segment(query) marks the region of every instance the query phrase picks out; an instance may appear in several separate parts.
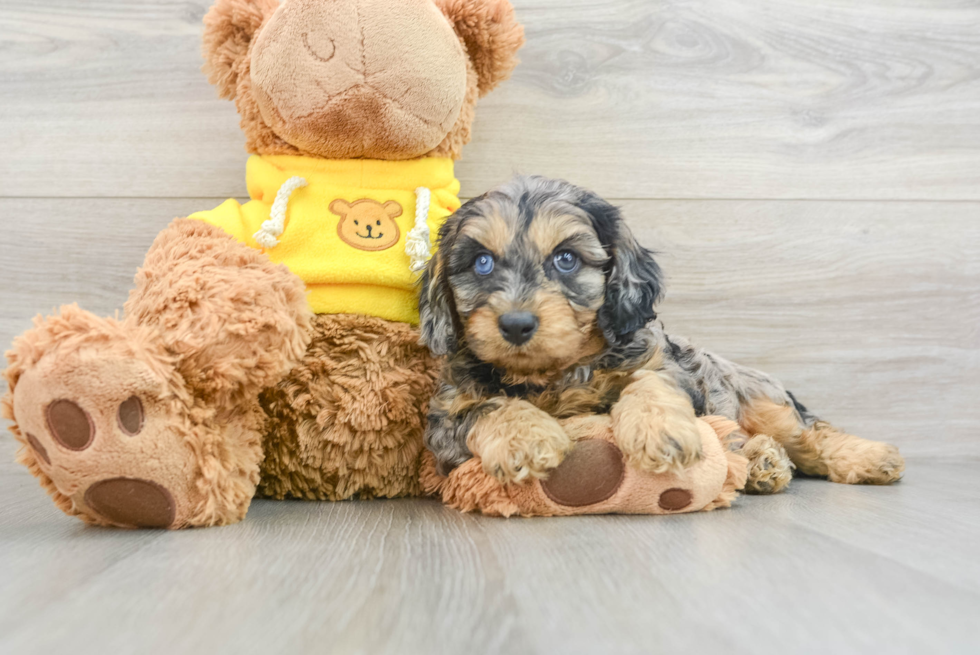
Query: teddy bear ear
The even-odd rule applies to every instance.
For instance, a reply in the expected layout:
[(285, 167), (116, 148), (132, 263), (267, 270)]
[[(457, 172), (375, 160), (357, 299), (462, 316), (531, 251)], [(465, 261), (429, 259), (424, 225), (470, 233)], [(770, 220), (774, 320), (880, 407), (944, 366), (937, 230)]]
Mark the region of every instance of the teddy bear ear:
[(340, 199), (336, 199), (331, 202), (328, 209), (333, 213), (344, 218), (351, 208), (350, 204), (344, 200)]
[(242, 62), (247, 55), (251, 41), (266, 20), (272, 15), (279, 5), (278, 0), (217, 0), (204, 17), (203, 52), (205, 63), (203, 68), (210, 82), (216, 86), (221, 97), (234, 100)]
[(448, 19), (463, 42), (477, 72), (479, 93), (483, 96), (509, 77), (518, 62), (516, 54), (525, 41), (523, 27), (517, 20), (512, 6), (508, 0), (434, 0), (436, 4)]
[(400, 203), (393, 201), (388, 201), (384, 203), (383, 207), (386, 213), (390, 218), (394, 219), (400, 217), (403, 213), (403, 209)]

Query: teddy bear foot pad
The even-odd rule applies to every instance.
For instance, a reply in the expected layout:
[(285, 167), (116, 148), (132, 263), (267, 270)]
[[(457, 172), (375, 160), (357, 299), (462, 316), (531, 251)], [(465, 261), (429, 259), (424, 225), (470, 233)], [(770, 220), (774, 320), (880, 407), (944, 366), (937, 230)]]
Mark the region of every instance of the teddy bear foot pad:
[(194, 524), (205, 496), (195, 482), (201, 478), (199, 461), (185, 437), (201, 428), (192, 424), (167, 373), (169, 366), (165, 353), (144, 340), (144, 334), (111, 319), (102, 319), (75, 308), (66, 308), (61, 314), (36, 327), (15, 347), (15, 353), (31, 352), (33, 361), (14, 355), (23, 367), (17, 378), (10, 403), (18, 421), (16, 432), (25, 446), (20, 457), (39, 477), (62, 509), (91, 523), (124, 527), (171, 528)]

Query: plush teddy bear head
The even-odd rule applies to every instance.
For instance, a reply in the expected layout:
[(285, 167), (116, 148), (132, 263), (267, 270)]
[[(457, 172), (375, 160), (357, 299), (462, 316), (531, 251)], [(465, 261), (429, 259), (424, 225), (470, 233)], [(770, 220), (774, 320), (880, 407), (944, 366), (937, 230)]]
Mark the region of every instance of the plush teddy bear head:
[(523, 43), (523, 31), (508, 0), (281, 0), (218, 0), (205, 18), (204, 51), (206, 72), (223, 97), (236, 100), (250, 152), (257, 154), (296, 154), (335, 159), (364, 158), (398, 160), (430, 155), (457, 158), (469, 137), (476, 101), (509, 75), (516, 64), (516, 53)]

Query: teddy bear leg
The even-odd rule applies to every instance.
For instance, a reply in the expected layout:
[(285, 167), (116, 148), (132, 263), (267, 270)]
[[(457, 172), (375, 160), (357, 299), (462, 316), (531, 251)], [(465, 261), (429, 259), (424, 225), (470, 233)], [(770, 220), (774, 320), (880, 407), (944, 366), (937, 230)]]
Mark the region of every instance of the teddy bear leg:
[(100, 525), (171, 528), (232, 523), (243, 518), (256, 486), (261, 455), (259, 390), (282, 374), (305, 344), (302, 284), (258, 254), (198, 221), (177, 220), (156, 239), (139, 274), (123, 321), (99, 318), (70, 305), (17, 339), (8, 357), (8, 393), (3, 402), (4, 415), (13, 422), (12, 431), (23, 445), (19, 456), (66, 513)]
[[(560, 463), (541, 478), (530, 478), (521, 483), (502, 484), (475, 455), (445, 475), (438, 473), (435, 455), (428, 453), (423, 461), (422, 482), (425, 492), (439, 497), (449, 506), (464, 511), (479, 511), (485, 514), (503, 516), (539, 516), (619, 513), (642, 514), (669, 514), (729, 507), (745, 484), (747, 460), (738, 453), (724, 451), (723, 441), (738, 426), (719, 417), (697, 422), (702, 444), (702, 459), (680, 473), (652, 473), (630, 465), (617, 445), (609, 415), (581, 415), (557, 421), (573, 444)], [(508, 428), (520, 431), (522, 423), (514, 423)]]
[(353, 497), (394, 497), (419, 494), (419, 461), (423, 448), (423, 434), (428, 406), (439, 371), (439, 363), (419, 341), (418, 331), (409, 325), (361, 315), (318, 315), (313, 319), (312, 340), (303, 360), (278, 384), (261, 393), (261, 404), (269, 417), (265, 439), (265, 454), (258, 494), (266, 497), (340, 500)]

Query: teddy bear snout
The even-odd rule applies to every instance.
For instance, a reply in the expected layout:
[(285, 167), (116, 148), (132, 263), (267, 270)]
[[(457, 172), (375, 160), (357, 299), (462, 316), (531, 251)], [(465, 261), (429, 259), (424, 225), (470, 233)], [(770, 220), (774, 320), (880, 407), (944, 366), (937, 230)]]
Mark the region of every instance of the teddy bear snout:
[(374, 0), (286, 0), (260, 31), (252, 49), (250, 70), (253, 94), (262, 117), (275, 133), (290, 144), (310, 154), (327, 158), (410, 158), (422, 156), (440, 144), (458, 119), (467, 89), (467, 62), (457, 35), (431, 0), (402, 0), (393, 3)]

